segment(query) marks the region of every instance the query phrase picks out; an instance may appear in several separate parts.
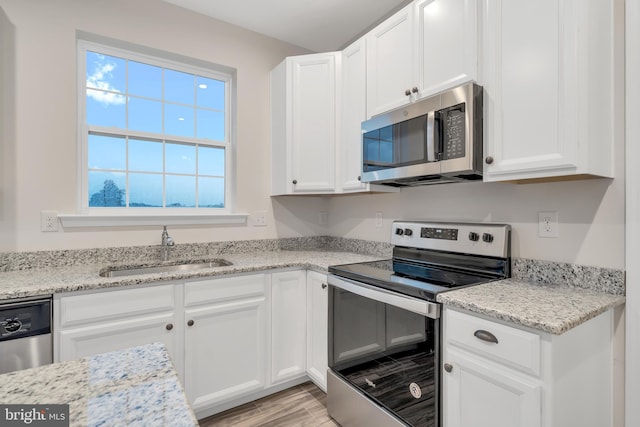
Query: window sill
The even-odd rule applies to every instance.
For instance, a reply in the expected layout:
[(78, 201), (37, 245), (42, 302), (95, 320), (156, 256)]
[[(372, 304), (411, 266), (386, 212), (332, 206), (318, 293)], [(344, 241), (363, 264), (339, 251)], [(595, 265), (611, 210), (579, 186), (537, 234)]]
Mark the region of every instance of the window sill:
[(116, 227), (188, 225), (246, 224), (248, 215), (243, 213), (236, 214), (225, 214), (209, 215), (205, 214), (153, 215), (76, 215), (58, 215), (63, 228)]

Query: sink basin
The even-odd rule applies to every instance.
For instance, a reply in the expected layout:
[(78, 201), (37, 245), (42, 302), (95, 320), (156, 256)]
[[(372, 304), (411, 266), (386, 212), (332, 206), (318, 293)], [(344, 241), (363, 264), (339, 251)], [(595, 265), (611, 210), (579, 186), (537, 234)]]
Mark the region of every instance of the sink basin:
[(223, 259), (212, 259), (214, 260), (191, 262), (184, 262), (172, 264), (152, 265), (127, 266), (115, 267), (108, 267), (99, 272), (100, 277), (117, 277), (134, 275), (169, 272), (188, 272), (201, 270), (205, 269), (232, 265), (232, 263)]

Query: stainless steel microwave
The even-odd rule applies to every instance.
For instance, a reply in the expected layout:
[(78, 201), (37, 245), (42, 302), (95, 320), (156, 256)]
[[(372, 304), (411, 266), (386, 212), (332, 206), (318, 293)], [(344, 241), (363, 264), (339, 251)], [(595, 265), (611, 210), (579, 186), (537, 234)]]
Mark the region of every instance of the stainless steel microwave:
[(362, 137), (363, 159), (361, 180), (365, 182), (395, 186), (410, 186), (482, 179), (483, 143), (483, 94), (482, 87), (473, 83), (468, 83), (435, 96), (429, 97), (399, 109), (375, 116), (362, 123)]

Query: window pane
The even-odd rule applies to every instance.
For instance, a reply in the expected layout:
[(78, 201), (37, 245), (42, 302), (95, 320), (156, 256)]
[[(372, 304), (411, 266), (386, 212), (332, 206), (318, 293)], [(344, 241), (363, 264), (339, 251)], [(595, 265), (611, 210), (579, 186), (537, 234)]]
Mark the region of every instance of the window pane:
[(195, 207), (195, 190), (196, 188), (194, 176), (180, 176), (166, 175), (166, 207)]
[(162, 207), (163, 203), (163, 188), (162, 175), (156, 174), (143, 174), (131, 173), (129, 177), (130, 194), (129, 197), (129, 207)]
[(126, 96), (92, 89), (87, 89), (86, 94), (86, 121), (88, 125), (94, 125), (110, 127), (126, 128)]
[(191, 74), (165, 69), (164, 76), (164, 97), (165, 101), (177, 102), (183, 104), (194, 105), (194, 98), (195, 76)]
[(106, 91), (126, 93), (126, 60), (119, 58), (87, 51), (86, 58), (86, 87)]
[(199, 107), (204, 107), (224, 111), (225, 107), (225, 82), (217, 80), (205, 78), (197, 75), (196, 79), (197, 93), (196, 91), (197, 99), (196, 105)]
[(126, 178), (124, 173), (98, 172), (89, 171), (89, 207), (125, 207), (126, 185)]
[(224, 113), (198, 109), (196, 111), (197, 116), (196, 120), (197, 126), (196, 136), (199, 138), (222, 141), (225, 141)]
[(158, 101), (151, 101), (129, 96), (129, 120), (128, 125), (129, 129), (146, 132), (162, 133), (162, 103)]
[(121, 137), (112, 137), (90, 134), (88, 137), (88, 169), (107, 169), (124, 171), (126, 168), (126, 140)]
[(135, 171), (154, 172), (162, 172), (163, 168), (163, 159), (162, 142), (131, 139), (129, 141), (129, 170)]
[(194, 137), (194, 110), (190, 107), (179, 106), (174, 104), (165, 104), (165, 120), (164, 124), (165, 128), (165, 134), (190, 137)]
[(196, 174), (195, 160), (196, 156), (196, 147), (191, 145), (165, 143), (165, 172), (172, 173)]
[(224, 178), (216, 178), (198, 177), (198, 199), (199, 207), (205, 207), (224, 208)]
[(134, 95), (153, 98), (160, 100), (162, 99), (162, 68), (141, 63), (133, 61), (128, 61), (128, 93)]
[(225, 150), (221, 148), (208, 147), (198, 146), (198, 175), (205, 175), (224, 176), (225, 164)]

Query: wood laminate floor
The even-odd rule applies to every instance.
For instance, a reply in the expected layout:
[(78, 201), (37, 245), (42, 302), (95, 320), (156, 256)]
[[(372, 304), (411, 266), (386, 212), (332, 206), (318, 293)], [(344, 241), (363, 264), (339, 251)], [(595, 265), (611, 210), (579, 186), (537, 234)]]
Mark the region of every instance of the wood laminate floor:
[(300, 385), (212, 416), (198, 421), (201, 427), (225, 426), (242, 427), (279, 427), (283, 426), (326, 427), (340, 426), (328, 416), (326, 406), (326, 394), (310, 382)]

